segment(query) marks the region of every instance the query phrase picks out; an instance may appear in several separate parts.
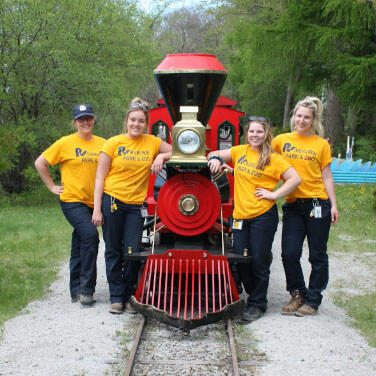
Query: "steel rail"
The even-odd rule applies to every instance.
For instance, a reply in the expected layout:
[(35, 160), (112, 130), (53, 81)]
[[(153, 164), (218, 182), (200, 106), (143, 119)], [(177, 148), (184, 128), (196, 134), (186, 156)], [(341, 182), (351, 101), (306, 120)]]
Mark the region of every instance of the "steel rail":
[[(147, 319), (143, 316), (138, 327), (129, 357), (126, 370), (124, 374), (126, 376), (130, 376), (134, 375), (133, 370), (137, 353), (141, 340), (142, 335), (147, 323)], [(238, 360), (231, 319), (226, 319), (226, 330), (228, 339), (228, 343), (231, 356), (231, 362), (233, 372), (233, 376), (240, 376)], [(210, 361), (181, 361), (175, 359), (170, 361), (164, 360), (142, 361), (142, 363), (173, 365), (199, 364), (209, 366), (224, 366), (228, 362), (208, 360)]]
[(146, 325), (146, 318), (142, 316), (135, 338), (130, 354), (127, 366), (127, 368), (124, 375), (128, 376), (132, 375), (133, 368), (134, 366), (134, 362), (139, 344), (140, 344), (141, 337), (144, 329)]
[(233, 331), (231, 319), (227, 319), (226, 323), (227, 327), (227, 331), (229, 343), (230, 353), (231, 351), (232, 364), (233, 372), (233, 376), (238, 376), (240, 375), (239, 370), (239, 366), (236, 348)]

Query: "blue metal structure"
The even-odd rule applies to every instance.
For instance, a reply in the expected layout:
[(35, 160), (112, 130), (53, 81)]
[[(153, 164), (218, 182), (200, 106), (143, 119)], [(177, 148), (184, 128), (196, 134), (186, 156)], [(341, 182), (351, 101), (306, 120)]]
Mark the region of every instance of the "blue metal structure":
[(331, 165), (331, 169), (333, 176), (334, 182), (339, 183), (376, 183), (376, 163), (368, 162), (362, 164), (362, 160), (352, 161), (353, 160), (334, 159)]

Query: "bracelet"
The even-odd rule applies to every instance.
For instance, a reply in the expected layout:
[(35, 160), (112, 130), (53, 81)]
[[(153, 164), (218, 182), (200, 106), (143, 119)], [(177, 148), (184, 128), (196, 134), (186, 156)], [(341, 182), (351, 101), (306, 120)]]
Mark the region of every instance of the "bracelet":
[(217, 155), (209, 157), (208, 161), (215, 159), (219, 160), (221, 165), (223, 165), (223, 163), (224, 163), (222, 158), (219, 156), (215, 156)]

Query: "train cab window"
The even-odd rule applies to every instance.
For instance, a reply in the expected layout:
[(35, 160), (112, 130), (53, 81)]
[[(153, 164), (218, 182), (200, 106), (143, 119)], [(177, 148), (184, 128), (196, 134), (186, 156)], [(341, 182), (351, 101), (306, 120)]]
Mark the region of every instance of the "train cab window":
[(225, 121), (218, 126), (218, 149), (220, 150), (227, 149), (232, 147), (234, 143), (234, 127), (230, 122), (226, 121)]
[(152, 134), (155, 136), (160, 138), (164, 141), (168, 142), (169, 128), (167, 124), (160, 120), (158, 121), (152, 125)]

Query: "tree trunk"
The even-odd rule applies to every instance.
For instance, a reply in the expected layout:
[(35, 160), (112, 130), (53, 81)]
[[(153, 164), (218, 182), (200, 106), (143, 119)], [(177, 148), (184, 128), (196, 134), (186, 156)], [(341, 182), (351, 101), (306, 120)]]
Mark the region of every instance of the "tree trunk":
[(285, 103), (284, 110), (283, 127), (289, 127), (290, 121), (289, 123), (290, 117), (290, 108), (293, 95), (295, 91), (295, 89), (297, 85), (300, 80), (304, 65), (303, 63), (300, 63), (293, 76), (293, 72), (290, 76), (287, 90)]
[(343, 106), (340, 100), (336, 94), (336, 89), (333, 84), (329, 84), (328, 89), (327, 102), (327, 106), (325, 116), (325, 120), (324, 125), (325, 133), (324, 138), (330, 138), (332, 146), (341, 140), (341, 138), (344, 134), (344, 122), (342, 114), (343, 110)]
[(291, 84), (291, 80), (290, 80), (288, 85), (285, 102), (284, 108), (283, 127), (288, 127), (289, 125), (289, 119), (290, 107), (293, 93), (293, 89)]
[(352, 133), (355, 131), (357, 123), (357, 112), (351, 107), (349, 107), (347, 112), (346, 125), (346, 129), (349, 129), (351, 132)]

